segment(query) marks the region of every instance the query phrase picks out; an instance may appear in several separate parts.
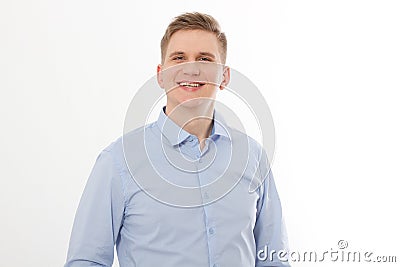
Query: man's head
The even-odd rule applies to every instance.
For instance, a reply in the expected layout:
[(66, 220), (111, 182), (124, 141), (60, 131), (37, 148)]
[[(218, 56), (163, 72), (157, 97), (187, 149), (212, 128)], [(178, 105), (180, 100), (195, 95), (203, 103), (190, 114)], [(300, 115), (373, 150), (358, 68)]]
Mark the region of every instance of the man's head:
[(208, 32), (213, 33), (217, 39), (220, 46), (220, 50), (221, 60), (219, 63), (225, 64), (226, 60), (227, 50), (227, 40), (225, 34), (221, 31), (219, 23), (211, 16), (203, 13), (194, 12), (192, 13), (185, 13), (177, 17), (169, 24), (161, 41), (161, 61), (163, 65), (166, 55), (166, 51), (171, 38), (173, 34), (179, 31), (184, 30), (200, 30)]
[(175, 18), (169, 25), (161, 42), (162, 62), (157, 68), (157, 74), (158, 82), (161, 88), (165, 89), (167, 96), (167, 112), (179, 106), (183, 108), (190, 108), (203, 106), (205, 108), (212, 108), (218, 89), (222, 89), (228, 84), (230, 77), (230, 68), (224, 65), (226, 60), (226, 50), (227, 44), (225, 35), (221, 32), (217, 21), (209, 15), (198, 13), (186, 13)]

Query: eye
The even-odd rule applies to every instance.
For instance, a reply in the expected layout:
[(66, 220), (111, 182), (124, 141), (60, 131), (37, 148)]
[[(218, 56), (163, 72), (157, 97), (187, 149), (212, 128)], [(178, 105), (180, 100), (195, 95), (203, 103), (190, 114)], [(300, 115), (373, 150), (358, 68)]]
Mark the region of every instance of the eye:
[(174, 61), (179, 61), (184, 60), (184, 57), (182, 56), (176, 56), (171, 59)]
[(203, 57), (199, 58), (199, 61), (212, 61), (210, 58), (206, 57)]

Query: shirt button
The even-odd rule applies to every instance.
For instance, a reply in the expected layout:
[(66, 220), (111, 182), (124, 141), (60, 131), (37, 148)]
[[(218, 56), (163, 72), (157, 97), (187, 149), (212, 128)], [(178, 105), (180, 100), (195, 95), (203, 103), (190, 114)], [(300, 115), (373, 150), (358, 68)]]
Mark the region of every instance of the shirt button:
[(209, 234), (212, 235), (215, 233), (214, 228), (210, 227), (212, 228), (209, 228)]
[(204, 199), (209, 199), (209, 196), (207, 192), (205, 192), (203, 196)]

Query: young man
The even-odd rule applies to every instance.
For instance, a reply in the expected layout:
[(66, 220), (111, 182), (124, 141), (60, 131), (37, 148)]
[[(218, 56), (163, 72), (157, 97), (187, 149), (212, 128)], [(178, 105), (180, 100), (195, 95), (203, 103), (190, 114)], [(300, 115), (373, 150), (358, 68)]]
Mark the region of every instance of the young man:
[[(230, 78), (230, 69), (225, 65), (227, 45), (226, 38), (215, 19), (208, 15), (197, 13), (186, 13), (178, 17), (169, 25), (161, 42), (162, 62), (157, 68), (157, 82), (166, 91), (167, 101), (157, 121), (126, 134), (101, 152), (88, 180), (77, 211), (71, 236), (66, 266), (111, 266), (113, 262), (113, 252), (116, 245), (120, 267), (135, 266), (143, 267), (210, 266), (216, 267), (233, 266), (290, 266), (277, 258), (261, 261), (256, 257), (259, 252), (286, 250), (286, 235), (283, 223), (280, 201), (274, 183), (272, 173), (268, 171), (265, 155), (260, 145), (238, 130), (228, 127), (219, 113), (214, 109), (217, 92), (228, 85)], [(254, 179), (266, 181), (254, 191), (248, 192)]]

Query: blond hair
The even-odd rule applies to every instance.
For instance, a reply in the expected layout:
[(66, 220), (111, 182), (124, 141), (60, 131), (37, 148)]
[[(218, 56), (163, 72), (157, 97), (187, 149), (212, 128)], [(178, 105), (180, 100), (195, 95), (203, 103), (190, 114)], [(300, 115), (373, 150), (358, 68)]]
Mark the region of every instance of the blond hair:
[(197, 12), (191, 13), (185, 13), (179, 16), (175, 17), (173, 21), (169, 24), (161, 41), (161, 59), (162, 63), (164, 62), (166, 50), (170, 40), (173, 34), (178, 31), (183, 30), (202, 30), (214, 33), (218, 40), (220, 45), (222, 63), (226, 63), (227, 47), (227, 40), (225, 34), (221, 31), (219, 23), (212, 16), (205, 14)]

